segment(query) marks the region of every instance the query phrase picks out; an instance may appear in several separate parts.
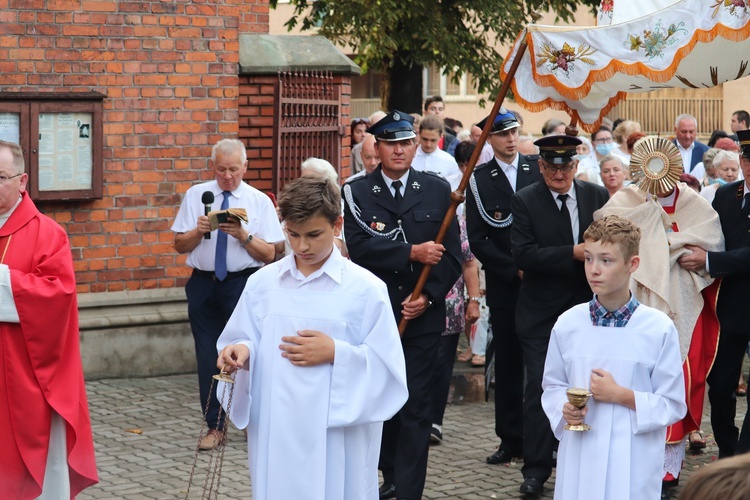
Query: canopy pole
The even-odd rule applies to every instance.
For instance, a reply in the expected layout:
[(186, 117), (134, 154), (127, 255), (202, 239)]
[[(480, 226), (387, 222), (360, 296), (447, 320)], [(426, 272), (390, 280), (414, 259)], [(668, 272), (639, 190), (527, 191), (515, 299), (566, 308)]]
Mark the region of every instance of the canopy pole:
[[(520, 44), (506, 78), (502, 85), (485, 125), (457, 189), (451, 193), (451, 203), (434, 242), (441, 245), (455, 215), (458, 205), (465, 200), (465, 191), (485, 143), (492, 127), (494, 118), (497, 114), (507, 94), (508, 90), (527, 47), (526, 36), (528, 30), (524, 29)], [(419, 298), (423, 290), (432, 267), (431, 265), (425, 265), (422, 270), (410, 299), (411, 302)], [(398, 326), (399, 334), (403, 335), (409, 320), (402, 318)]]
[(577, 126), (578, 120), (577, 116), (573, 116), (569, 125), (567, 125), (565, 130), (565, 134), (570, 136), (577, 137), (579, 133), (579, 130)]

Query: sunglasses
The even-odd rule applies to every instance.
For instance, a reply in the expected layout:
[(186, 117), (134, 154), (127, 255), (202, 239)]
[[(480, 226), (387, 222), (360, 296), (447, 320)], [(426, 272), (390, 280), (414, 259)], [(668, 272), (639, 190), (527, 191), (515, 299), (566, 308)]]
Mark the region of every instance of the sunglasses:
[(351, 126), (353, 127), (358, 125), (361, 124), (369, 125), (369, 123), (370, 123), (368, 118), (355, 118), (351, 120)]

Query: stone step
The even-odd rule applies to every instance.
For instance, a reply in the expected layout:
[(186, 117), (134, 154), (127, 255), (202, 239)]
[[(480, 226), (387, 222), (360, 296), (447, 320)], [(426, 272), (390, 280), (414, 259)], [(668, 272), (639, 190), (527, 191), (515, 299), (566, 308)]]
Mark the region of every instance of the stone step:
[[(470, 363), (457, 361), (454, 366), (448, 398), (448, 404), (461, 404), (483, 402), (485, 401), (485, 382), (484, 367), (473, 367)], [(494, 391), (490, 390), (490, 400), (492, 400)]]

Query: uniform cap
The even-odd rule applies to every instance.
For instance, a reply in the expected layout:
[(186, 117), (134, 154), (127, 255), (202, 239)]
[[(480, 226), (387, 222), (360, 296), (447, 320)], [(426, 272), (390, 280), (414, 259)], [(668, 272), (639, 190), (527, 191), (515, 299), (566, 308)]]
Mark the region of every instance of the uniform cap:
[(408, 114), (397, 110), (393, 110), (375, 124), (368, 128), (366, 132), (375, 136), (378, 141), (398, 141), (417, 137), (413, 127), (414, 118)]
[(539, 155), (548, 162), (554, 164), (565, 164), (573, 161), (577, 153), (576, 147), (583, 142), (576, 137), (565, 135), (553, 135), (543, 137), (533, 142), (539, 149)]
[(745, 158), (750, 159), (750, 130), (740, 130), (736, 132), (741, 151), (741, 156)]
[[(490, 134), (493, 134), (520, 127), (520, 124), (515, 115), (504, 108), (501, 107), (494, 119)], [(488, 116), (476, 124), (479, 128), (483, 129), (489, 117)]]

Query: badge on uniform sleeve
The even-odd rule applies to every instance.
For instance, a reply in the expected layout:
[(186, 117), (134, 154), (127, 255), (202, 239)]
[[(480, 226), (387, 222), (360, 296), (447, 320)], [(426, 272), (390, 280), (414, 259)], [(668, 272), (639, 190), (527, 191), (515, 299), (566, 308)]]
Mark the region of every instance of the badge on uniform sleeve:
[(385, 228), (385, 223), (381, 222), (372, 222), (370, 225), (371, 228), (380, 232), (382, 232)]
[(381, 189), (379, 185), (374, 185), (372, 188), (372, 192), (378, 194), (376, 193), (380, 193)]
[(413, 181), (411, 186), (414, 191), (418, 191), (421, 189), (421, 185), (416, 181)]

